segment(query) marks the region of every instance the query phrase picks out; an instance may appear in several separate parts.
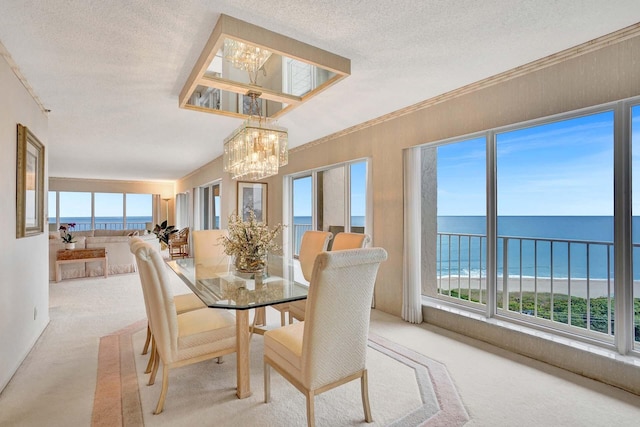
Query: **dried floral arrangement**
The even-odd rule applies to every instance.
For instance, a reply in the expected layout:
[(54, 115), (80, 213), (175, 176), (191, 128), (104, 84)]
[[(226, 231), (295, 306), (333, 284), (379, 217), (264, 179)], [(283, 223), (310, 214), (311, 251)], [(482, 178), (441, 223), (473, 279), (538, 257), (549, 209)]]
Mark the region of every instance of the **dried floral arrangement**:
[(257, 221), (255, 213), (251, 209), (247, 221), (243, 221), (241, 216), (237, 215), (230, 215), (228, 221), (228, 236), (224, 236), (220, 238), (226, 254), (235, 257), (235, 261), (236, 269), (246, 272), (255, 272), (263, 270), (266, 264), (267, 255), (270, 253), (278, 253), (282, 248), (276, 243), (275, 239), (282, 230), (283, 226), (279, 224), (270, 229), (267, 224)]

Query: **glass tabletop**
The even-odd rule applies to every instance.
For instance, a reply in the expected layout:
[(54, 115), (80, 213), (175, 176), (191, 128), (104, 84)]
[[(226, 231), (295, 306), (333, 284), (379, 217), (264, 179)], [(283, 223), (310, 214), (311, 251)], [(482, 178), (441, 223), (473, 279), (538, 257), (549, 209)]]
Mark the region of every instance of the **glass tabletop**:
[(229, 263), (229, 258), (225, 256), (219, 257), (209, 257), (201, 259), (187, 258), (168, 261), (168, 265), (208, 307), (242, 310), (306, 299), (308, 291), (308, 286), (294, 281), (294, 268), (291, 260), (286, 260), (280, 256), (269, 256), (267, 266), (263, 274), (256, 279), (255, 274), (238, 272)]

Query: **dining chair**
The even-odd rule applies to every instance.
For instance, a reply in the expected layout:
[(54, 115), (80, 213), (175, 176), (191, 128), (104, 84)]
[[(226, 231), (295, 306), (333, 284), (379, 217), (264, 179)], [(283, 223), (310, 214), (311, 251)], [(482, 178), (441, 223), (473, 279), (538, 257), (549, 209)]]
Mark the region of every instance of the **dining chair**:
[[(333, 237), (331, 251), (362, 248), (370, 241), (370, 237), (366, 234), (360, 233), (351, 233), (339, 232)], [(305, 320), (305, 312), (307, 301), (305, 300), (290, 302), (289, 310), (290, 316), (300, 321)], [(313, 265), (313, 261), (314, 257), (310, 262), (312, 268)], [(310, 278), (304, 277), (310, 282)], [(327, 250), (325, 245), (325, 250)]]
[[(302, 237), (300, 247), (298, 259), (301, 267), (303, 277), (309, 282), (311, 281), (314, 263), (316, 256), (320, 253), (327, 250), (328, 245), (333, 235), (331, 232), (321, 231), (314, 231), (310, 230), (305, 232)], [(291, 302), (281, 309), (279, 306), (273, 306), (277, 309), (281, 310), (281, 325), (284, 326), (285, 322), (285, 312), (289, 312), (289, 323), (291, 323), (293, 318), (301, 321), (304, 320), (304, 315), (306, 300), (300, 300)]]
[(370, 241), (369, 235), (362, 233), (357, 233), (341, 232), (336, 234), (333, 240), (331, 251), (335, 251), (340, 250), (361, 248), (365, 247)]
[[(165, 263), (159, 253), (148, 243), (131, 245), (138, 264), (140, 277), (145, 296), (148, 300), (150, 326), (154, 339), (157, 360), (163, 364), (161, 393), (154, 414), (162, 413), (168, 388), (169, 372), (172, 369), (226, 355), (237, 351), (235, 320), (234, 316), (225, 310), (215, 310), (207, 308), (200, 309), (181, 314), (177, 314)], [(149, 385), (154, 385), (159, 363), (154, 363)]]
[(387, 252), (381, 248), (365, 248), (332, 252), (321, 252), (315, 260), (309, 291), (306, 320), (269, 331), (264, 334), (264, 385), (265, 403), (270, 402), (270, 369), (273, 368), (305, 395), (308, 426), (315, 426), (314, 397), (319, 394), (359, 378), (361, 382), (361, 395), (366, 423), (372, 421), (369, 399), (366, 363), (367, 343), (371, 309), (370, 305), (379, 264), (387, 258)]
[[(173, 296), (177, 315), (198, 309), (206, 308), (206, 305), (193, 293), (188, 293)], [(147, 324), (147, 333), (142, 353), (142, 355), (148, 354), (149, 347), (151, 347), (151, 354), (146, 368), (144, 373), (150, 373), (155, 359), (155, 344), (153, 341), (153, 337), (149, 323)], [(130, 250), (135, 258), (135, 250), (137, 246), (145, 242), (138, 237), (132, 237), (129, 241)], [(147, 301), (145, 297), (145, 307), (147, 314), (147, 318), (150, 319)]]
[(168, 247), (169, 249), (169, 254), (171, 259), (188, 257), (189, 253), (189, 227), (185, 227), (176, 233), (171, 234), (169, 237)]
[(216, 274), (228, 272), (230, 267), (231, 257), (225, 254), (223, 245), (220, 238), (228, 235), (227, 229), (217, 229), (213, 230), (197, 230), (192, 232), (194, 245), (193, 250), (194, 264), (196, 268), (196, 276), (209, 277)]

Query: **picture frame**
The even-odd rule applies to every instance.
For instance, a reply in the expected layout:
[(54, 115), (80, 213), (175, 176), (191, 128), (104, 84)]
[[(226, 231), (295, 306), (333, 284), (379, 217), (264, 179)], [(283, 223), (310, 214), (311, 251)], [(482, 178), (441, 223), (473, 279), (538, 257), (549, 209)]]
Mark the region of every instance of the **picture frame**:
[(25, 126), (17, 124), (17, 162), (16, 185), (16, 238), (22, 238), (44, 233), (44, 169), (45, 147), (33, 133)]
[(257, 221), (267, 223), (267, 183), (251, 182), (247, 182), (237, 181), (237, 214), (246, 222), (249, 218), (249, 211), (253, 208)]

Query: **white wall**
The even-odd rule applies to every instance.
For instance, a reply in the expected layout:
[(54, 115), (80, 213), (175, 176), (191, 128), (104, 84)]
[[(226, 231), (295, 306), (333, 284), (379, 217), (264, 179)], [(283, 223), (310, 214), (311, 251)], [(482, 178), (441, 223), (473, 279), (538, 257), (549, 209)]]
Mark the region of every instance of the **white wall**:
[[(16, 153), (17, 149), (16, 124), (20, 123), (28, 127), (45, 146), (45, 204), (48, 170), (48, 119), (12, 71), (4, 57), (0, 56), (0, 144), (2, 151), (0, 158), (0, 182), (2, 186), (0, 193), (0, 223), (4, 226), (0, 261), (0, 391), (5, 387), (44, 329), (49, 322), (48, 259), (48, 235), (44, 233), (36, 236), (16, 239)], [(34, 320), (34, 311), (38, 312)]]

